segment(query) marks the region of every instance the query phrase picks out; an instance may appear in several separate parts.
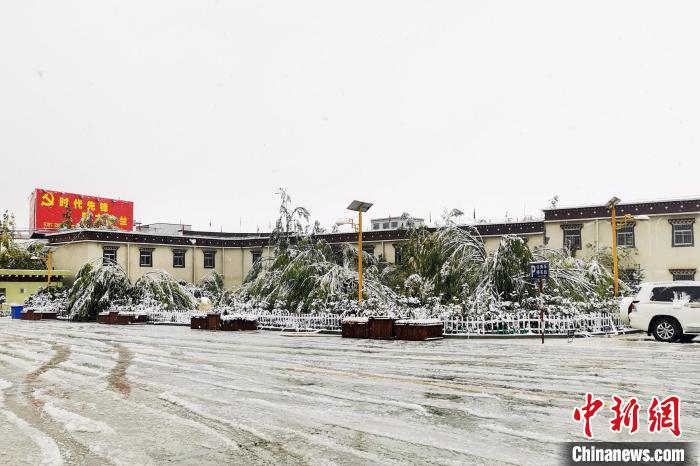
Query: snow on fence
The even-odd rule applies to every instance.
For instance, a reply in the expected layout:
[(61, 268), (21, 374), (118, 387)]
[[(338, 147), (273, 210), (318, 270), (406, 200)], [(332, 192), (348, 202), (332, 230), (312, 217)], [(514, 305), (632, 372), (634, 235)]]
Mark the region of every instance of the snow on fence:
[(178, 324), (189, 325), (192, 315), (197, 314), (197, 311), (172, 311), (155, 310), (147, 312), (149, 322), (154, 323), (174, 323)]
[(331, 330), (340, 331), (341, 327), (341, 317), (336, 314), (325, 313), (309, 314), (302, 314), (290, 313), (283, 310), (278, 312), (264, 313), (258, 315), (258, 327), (266, 329), (298, 328), (302, 329), (325, 330)]
[[(505, 316), (496, 318), (475, 317), (471, 318), (448, 318), (444, 320), (445, 328), (443, 332), (447, 335), (516, 335), (537, 334), (541, 333), (540, 321), (538, 313), (532, 313), (528, 315)], [(558, 315), (550, 316), (544, 315), (544, 333), (564, 335), (570, 330), (574, 330), (580, 334), (616, 334), (625, 328), (617, 314), (599, 312), (570, 316)]]
[[(517, 335), (540, 334), (539, 312), (532, 312), (508, 316), (490, 317), (485, 316), (444, 318), (444, 335)], [(617, 313), (596, 312), (569, 316), (563, 315), (545, 315), (544, 322), (545, 335), (565, 335), (570, 330), (575, 330), (577, 334), (616, 334), (625, 328)], [(259, 329), (276, 329), (291, 328), (340, 331), (342, 319), (340, 315), (328, 313), (302, 314), (279, 310), (271, 311), (248, 312), (257, 316)], [(194, 311), (156, 311), (148, 313), (150, 322), (189, 324)]]

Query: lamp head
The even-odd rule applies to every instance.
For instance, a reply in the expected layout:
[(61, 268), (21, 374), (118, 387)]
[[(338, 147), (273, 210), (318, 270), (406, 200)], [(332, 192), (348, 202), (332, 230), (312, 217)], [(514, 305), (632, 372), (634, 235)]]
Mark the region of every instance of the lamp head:
[(373, 203), (365, 202), (363, 201), (353, 200), (347, 208), (349, 210), (360, 212), (367, 212), (373, 205)]
[(621, 202), (620, 198), (613, 196), (608, 202), (605, 206), (609, 209), (611, 209), (616, 206)]

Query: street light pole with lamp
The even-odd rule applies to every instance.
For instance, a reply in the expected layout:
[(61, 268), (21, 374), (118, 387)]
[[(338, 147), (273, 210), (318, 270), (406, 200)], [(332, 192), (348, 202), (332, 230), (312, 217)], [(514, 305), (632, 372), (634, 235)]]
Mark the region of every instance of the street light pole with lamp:
[(612, 236), (612, 251), (613, 273), (613, 277), (614, 297), (617, 297), (618, 293), (618, 262), (617, 239), (617, 230), (616, 207), (621, 201), (618, 197), (614, 196), (607, 202), (606, 207), (610, 210), (611, 214)]
[(363, 284), (362, 269), (363, 256), (362, 243), (362, 213), (367, 211), (372, 207), (372, 203), (355, 200), (346, 208), (349, 210), (358, 212), (358, 303), (361, 304), (363, 296), (362, 288)]
[(39, 260), (45, 262), (47, 269), (47, 287), (51, 287), (51, 280), (52, 260), (52, 256), (53, 248), (49, 247), (48, 246), (46, 258), (41, 257), (34, 255), (30, 258), (33, 260)]
[(613, 285), (614, 297), (617, 297), (619, 292), (619, 281), (618, 258), (618, 250), (617, 233), (618, 229), (623, 227), (633, 220), (647, 220), (650, 218), (645, 215), (634, 216), (627, 214), (618, 222), (616, 209), (621, 201), (618, 197), (614, 196), (608, 202), (606, 206), (610, 211), (611, 216), (612, 236), (612, 251), (613, 273)]

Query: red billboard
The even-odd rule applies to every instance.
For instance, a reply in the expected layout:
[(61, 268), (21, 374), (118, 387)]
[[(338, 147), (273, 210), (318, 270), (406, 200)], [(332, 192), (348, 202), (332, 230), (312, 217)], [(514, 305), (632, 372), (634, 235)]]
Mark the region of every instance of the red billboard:
[(74, 227), (83, 219), (95, 219), (104, 214), (114, 217), (113, 222), (115, 227), (122, 230), (131, 231), (133, 227), (133, 202), (48, 190), (38, 188), (32, 193), (30, 209), (30, 226), (32, 230), (46, 230), (59, 229), (62, 225), (67, 226), (68, 221)]

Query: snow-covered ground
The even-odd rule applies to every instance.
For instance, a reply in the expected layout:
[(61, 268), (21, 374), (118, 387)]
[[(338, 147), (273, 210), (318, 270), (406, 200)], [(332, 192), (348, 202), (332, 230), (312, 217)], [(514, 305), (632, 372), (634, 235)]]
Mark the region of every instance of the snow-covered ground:
[[(582, 426), (571, 420), (574, 407), (583, 404), (586, 390), (609, 401), (611, 395), (639, 397), (642, 407), (641, 429), (645, 430), (648, 399), (673, 393), (681, 395), (683, 440), (700, 440), (700, 344), (659, 344), (642, 335), (546, 341), (450, 339), (424, 343), (343, 339), (339, 337), (289, 338), (274, 332), (209, 332), (169, 326), (111, 326), (82, 323), (20, 321), (1, 318), (0, 327), (0, 453), (4, 464), (271, 464), (393, 464), (420, 463), (453, 464), (558, 464), (558, 442), (582, 439)], [(628, 434), (612, 434), (606, 426), (611, 417), (608, 407), (593, 422), (594, 436), (602, 440), (631, 440)], [(632, 440), (671, 440), (670, 435), (637, 433)]]

